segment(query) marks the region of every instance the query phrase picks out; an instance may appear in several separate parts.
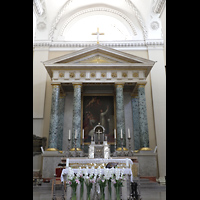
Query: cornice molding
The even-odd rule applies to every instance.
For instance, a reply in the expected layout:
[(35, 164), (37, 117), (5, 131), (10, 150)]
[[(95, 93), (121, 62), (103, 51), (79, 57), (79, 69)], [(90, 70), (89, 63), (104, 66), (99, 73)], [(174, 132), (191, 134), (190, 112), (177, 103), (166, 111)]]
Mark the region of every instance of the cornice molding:
[[(144, 41), (145, 40), (129, 41), (103, 41), (99, 43), (103, 46), (107, 46), (112, 48), (132, 50), (145, 50), (151, 48), (159, 48), (163, 49), (164, 43), (165, 42), (161, 39), (157, 40), (156, 39), (152, 40), (148, 40)], [(74, 49), (72, 48), (78, 49), (96, 45), (96, 42), (91, 41), (93, 42), (87, 41), (89, 42), (79, 41), (78, 42), (72, 41), (73, 42), (57, 41), (58, 42), (47, 40), (49, 41), (35, 41), (33, 45), (34, 48), (39, 47), (48, 47), (50, 51), (62, 51), (68, 49)]]

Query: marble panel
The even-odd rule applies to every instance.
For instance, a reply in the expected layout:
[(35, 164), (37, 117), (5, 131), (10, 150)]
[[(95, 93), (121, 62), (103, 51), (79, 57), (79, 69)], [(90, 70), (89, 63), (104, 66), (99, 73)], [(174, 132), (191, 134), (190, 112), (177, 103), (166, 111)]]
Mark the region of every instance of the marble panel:
[(74, 146), (75, 131), (77, 131), (77, 141), (76, 145), (78, 145), (75, 147), (80, 148), (81, 129), (81, 85), (74, 85), (74, 91), (73, 108), (73, 121), (72, 138), (72, 145)]
[(65, 98), (64, 96), (60, 96), (59, 99), (59, 114), (58, 129), (58, 134), (57, 147), (59, 150), (63, 150), (62, 143), (63, 145), (63, 133), (64, 113), (65, 102)]
[(140, 147), (149, 147), (149, 139), (148, 126), (147, 115), (146, 104), (145, 89), (143, 85), (140, 85), (138, 88), (138, 101), (139, 117), (139, 122), (140, 138)]
[(117, 126), (117, 147), (121, 147), (121, 139), (120, 141), (121, 135), (121, 131), (122, 129), (123, 139), (123, 144), (124, 148), (126, 145), (126, 141), (125, 126), (124, 108), (124, 104), (123, 89), (123, 85), (116, 85), (116, 110)]
[(58, 148), (57, 143), (58, 145), (58, 130), (59, 114), (59, 100), (60, 90), (60, 86), (58, 85), (53, 85), (52, 88), (52, 97), (51, 112), (50, 121), (49, 138), (49, 144), (48, 148)]
[(139, 150), (140, 148), (140, 142), (139, 127), (139, 115), (138, 100), (138, 96), (134, 97), (132, 99), (132, 104), (133, 120), (133, 126), (134, 142), (134, 148), (135, 150)]

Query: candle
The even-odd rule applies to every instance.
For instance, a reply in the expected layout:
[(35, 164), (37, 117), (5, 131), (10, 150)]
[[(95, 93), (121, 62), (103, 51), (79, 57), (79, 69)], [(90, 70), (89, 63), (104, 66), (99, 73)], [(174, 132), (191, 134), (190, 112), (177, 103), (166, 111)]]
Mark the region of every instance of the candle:
[(116, 129), (114, 129), (114, 139), (116, 139)]
[(128, 127), (128, 138), (131, 138), (130, 133), (130, 129)]
[(66, 167), (69, 167), (69, 158), (67, 158), (66, 165)]
[(69, 141), (71, 138), (71, 130), (69, 130)]
[(75, 140), (77, 137), (77, 130), (75, 130)]
[(82, 137), (84, 140), (84, 130), (83, 128)]
[(121, 131), (121, 138), (123, 138), (122, 132), (122, 128)]

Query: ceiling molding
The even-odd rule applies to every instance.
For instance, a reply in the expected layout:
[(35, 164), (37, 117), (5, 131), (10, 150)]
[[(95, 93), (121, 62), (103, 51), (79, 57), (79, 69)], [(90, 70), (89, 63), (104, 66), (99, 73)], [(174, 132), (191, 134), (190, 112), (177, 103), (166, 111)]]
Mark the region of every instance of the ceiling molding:
[[(76, 1), (74, 0), (68, 0), (59, 11), (54, 20), (51, 26), (51, 28), (49, 32), (49, 40), (53, 40), (53, 38), (54, 32), (60, 20), (63, 16), (65, 12), (67, 7), (71, 4), (72, 1)], [(140, 13), (134, 4), (129, 0), (124, 0), (127, 4), (127, 5), (131, 7), (134, 12), (137, 19), (138, 20), (141, 27), (143, 31), (143, 35), (145, 40), (146, 40), (148, 36), (148, 32), (143, 19)], [(78, 1), (80, 0), (75, 0)]]
[(59, 35), (61, 35), (62, 36), (66, 27), (67, 27), (69, 23), (73, 21), (75, 18), (80, 16), (81, 15), (82, 15), (93, 12), (102, 12), (102, 11), (117, 15), (128, 23), (131, 28), (134, 35), (137, 35), (137, 32), (132, 21), (125, 15), (122, 13), (116, 10), (104, 7), (96, 7), (92, 8), (86, 9), (76, 13), (69, 18), (63, 25), (61, 29), (61, 31)]
[(157, 14), (160, 14), (161, 17), (162, 11), (163, 11), (166, 4), (166, 0), (158, 0), (154, 3), (156, 4), (153, 6), (153, 12)]
[(44, 11), (43, 8), (43, 7), (40, 0), (33, 0), (33, 7), (36, 14), (40, 16), (41, 15), (42, 15)]

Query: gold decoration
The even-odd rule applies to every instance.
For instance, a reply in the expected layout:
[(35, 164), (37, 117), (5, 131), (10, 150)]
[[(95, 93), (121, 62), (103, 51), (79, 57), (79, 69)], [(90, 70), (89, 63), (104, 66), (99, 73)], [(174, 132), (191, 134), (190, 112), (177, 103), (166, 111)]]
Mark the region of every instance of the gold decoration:
[(117, 77), (117, 73), (115, 72), (114, 71), (111, 75), (113, 79), (114, 78)]
[(139, 73), (138, 72), (134, 72), (133, 75), (133, 77), (139, 77)]
[(152, 149), (148, 147), (144, 147), (139, 149), (141, 151), (151, 151)]
[(61, 73), (60, 72), (59, 77), (64, 77), (64, 75), (65, 74)]
[(58, 151), (58, 149), (54, 148), (49, 148), (45, 151)]
[(75, 75), (72, 71), (70, 74), (70, 78), (74, 78), (75, 76)]
[[(123, 148), (119, 147), (115, 150), (118, 151), (122, 151), (122, 149)], [(123, 147), (124, 152), (125, 151), (127, 151), (129, 150), (125, 147)]]
[(85, 73), (82, 72), (80, 75), (80, 77), (85, 77)]
[(122, 77), (127, 77), (127, 73), (122, 73)]
[(89, 75), (93, 78), (96, 77), (96, 74), (94, 72)]
[[(75, 151), (75, 148), (71, 148), (70, 151)], [(83, 151), (79, 148), (76, 148), (78, 152), (79, 151)]]
[(106, 77), (106, 73), (101, 73), (101, 77)]

